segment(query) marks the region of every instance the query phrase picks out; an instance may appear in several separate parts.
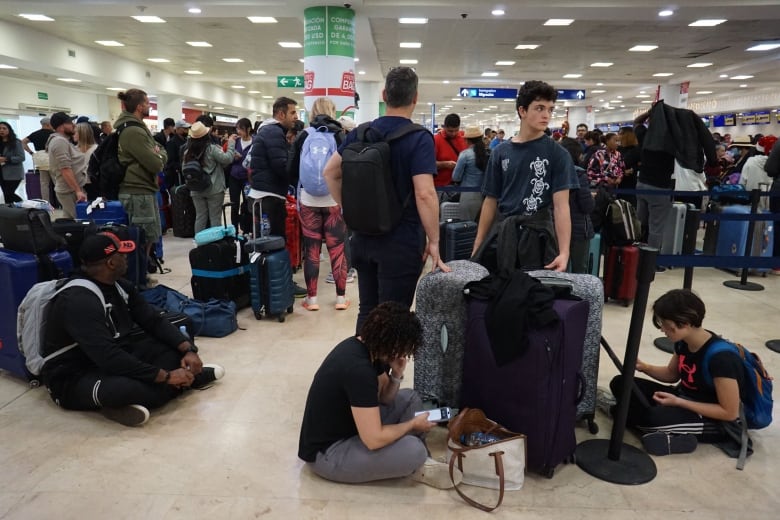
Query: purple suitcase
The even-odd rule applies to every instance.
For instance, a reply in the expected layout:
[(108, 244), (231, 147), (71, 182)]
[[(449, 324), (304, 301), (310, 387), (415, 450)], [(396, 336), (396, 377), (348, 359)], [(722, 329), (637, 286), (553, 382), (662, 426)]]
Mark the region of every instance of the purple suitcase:
[(485, 315), (489, 302), (485, 300), (469, 299), (465, 352), (463, 361), (462, 406), (481, 408), (487, 416), (508, 428), (527, 436), (527, 469), (551, 478), (558, 464), (572, 461), (576, 445), (575, 428), (578, 401), (583, 389), (581, 370), (585, 333), (589, 307), (586, 301), (556, 299), (553, 307), (560, 317), (559, 324), (544, 328), (529, 330), (529, 347), (524, 354), (503, 366), (497, 367), (485, 323)]

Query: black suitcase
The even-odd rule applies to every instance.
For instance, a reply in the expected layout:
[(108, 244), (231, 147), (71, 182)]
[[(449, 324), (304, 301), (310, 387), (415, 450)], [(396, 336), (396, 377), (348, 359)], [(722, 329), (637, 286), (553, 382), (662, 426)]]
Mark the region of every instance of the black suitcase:
[(194, 229), (195, 225), (195, 209), (189, 189), (184, 185), (178, 185), (171, 192), (171, 211), (172, 227), (174, 236), (181, 238), (190, 238), (194, 237), (195, 233)]
[(446, 262), (454, 260), (463, 260), (471, 258), (474, 244), (477, 232), (477, 223), (472, 221), (464, 221), (457, 219), (448, 219), (440, 224), (440, 233), (439, 248), (442, 259)]
[[(705, 225), (705, 232), (703, 242), (703, 255), (717, 255), (717, 248), (720, 225), (720, 220), (708, 220)], [(719, 203), (714, 201), (710, 201), (707, 206), (707, 213), (721, 215), (723, 206)]]
[(145, 288), (147, 284), (148, 274), (148, 258), (145, 247), (146, 241), (145, 231), (140, 227), (132, 225), (128, 226), (120, 224), (105, 224), (97, 227), (97, 232), (106, 231), (114, 233), (121, 240), (131, 240), (135, 243), (136, 247), (135, 251), (127, 255), (127, 260), (128, 266), (125, 278), (138, 288)]
[(233, 237), (227, 237), (218, 241), (203, 245), (191, 250), (189, 254), (190, 265), (192, 270), (191, 284), (194, 298), (201, 301), (207, 301), (211, 298), (234, 301), (238, 309), (244, 308), (250, 304), (249, 288), (250, 289), (248, 258), (241, 241)]
[(67, 249), (71, 255), (73, 262), (74, 269), (78, 269), (80, 265), (79, 251), (85, 237), (88, 232), (93, 232), (97, 229), (91, 221), (62, 218), (58, 218), (52, 223), (52, 227), (55, 233), (65, 240)]
[(6, 249), (19, 252), (37, 254), (46, 254), (56, 250), (65, 248), (65, 240), (59, 236), (53, 231), (49, 213), (45, 210), (26, 208), (20, 208), (8, 205), (0, 205), (0, 241)]

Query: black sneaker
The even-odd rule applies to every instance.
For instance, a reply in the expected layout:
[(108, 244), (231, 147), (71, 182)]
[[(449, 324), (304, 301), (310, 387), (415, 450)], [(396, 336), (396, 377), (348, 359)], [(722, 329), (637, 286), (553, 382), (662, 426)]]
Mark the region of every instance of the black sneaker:
[(145, 407), (141, 405), (134, 404), (125, 406), (112, 408), (105, 407), (100, 410), (103, 415), (109, 419), (117, 422), (126, 426), (140, 426), (147, 422), (150, 416), (149, 410)]
[(210, 387), (213, 382), (222, 378), (225, 374), (225, 370), (222, 366), (215, 364), (204, 364), (201, 373), (195, 376), (194, 381), (190, 388), (201, 390), (204, 390)]
[(301, 298), (306, 297), (308, 293), (307, 289), (300, 286), (296, 283), (293, 284), (294, 288), (294, 294), (295, 298)]
[(653, 432), (642, 436), (642, 443), (647, 453), (658, 456), (662, 456), (672, 454), (692, 453), (697, 447), (698, 441), (694, 434), (671, 434), (664, 432)]
[(656, 266), (655, 271), (657, 273), (662, 273), (666, 271), (667, 270), (666, 267), (662, 266)]

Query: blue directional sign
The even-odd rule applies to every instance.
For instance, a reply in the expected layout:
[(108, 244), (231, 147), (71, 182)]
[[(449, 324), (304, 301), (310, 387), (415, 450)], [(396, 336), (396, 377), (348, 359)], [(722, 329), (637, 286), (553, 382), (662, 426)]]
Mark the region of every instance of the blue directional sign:
[(466, 87), (462, 87), (459, 89), (458, 96), (466, 98), (482, 98), (491, 99), (495, 98), (502, 99), (513, 99), (517, 97), (518, 91), (517, 89), (500, 88), (488, 88)]
[(586, 89), (561, 89), (557, 91), (558, 93), (558, 100), (584, 100), (586, 97)]

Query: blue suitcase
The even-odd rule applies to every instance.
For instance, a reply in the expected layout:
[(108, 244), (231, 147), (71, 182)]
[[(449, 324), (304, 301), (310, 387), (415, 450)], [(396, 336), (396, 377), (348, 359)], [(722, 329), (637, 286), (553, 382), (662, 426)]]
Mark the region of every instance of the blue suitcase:
[(588, 265), (588, 273), (599, 278), (600, 275), (601, 261), (601, 233), (596, 233), (593, 238), (592, 237), (589, 244)]
[[(716, 256), (736, 257), (749, 256), (772, 257), (774, 240), (774, 222), (761, 220), (755, 222), (752, 247), (750, 251), (745, 252), (749, 221), (720, 220), (715, 251)], [(741, 205), (722, 206), (721, 215), (736, 214), (750, 214), (750, 207)], [(751, 269), (751, 273), (758, 273), (765, 274), (769, 269)], [(731, 271), (741, 271), (737, 269), (727, 269)]]
[(70, 254), (66, 251), (56, 251), (46, 255), (38, 255), (16, 252), (0, 248), (0, 309), (0, 369), (7, 370), (21, 377), (29, 378), (24, 359), (17, 346), (17, 309), (31, 287), (38, 282), (67, 277), (72, 271), (72, 262)]
[(77, 202), (76, 209), (77, 219), (82, 220), (89, 220), (99, 224), (120, 224), (129, 225), (129, 217), (124, 207), (120, 201), (113, 200), (101, 201), (97, 200), (90, 202)]
[(255, 239), (246, 244), (245, 249), (250, 256), (249, 271), (250, 295), (251, 305), (256, 319), (260, 320), (264, 316), (276, 316), (279, 322), (285, 322), (285, 313), (292, 313), (294, 308), (294, 289), (292, 279), (292, 271), (289, 253), (285, 246), (285, 242), (282, 237), (268, 236)]

